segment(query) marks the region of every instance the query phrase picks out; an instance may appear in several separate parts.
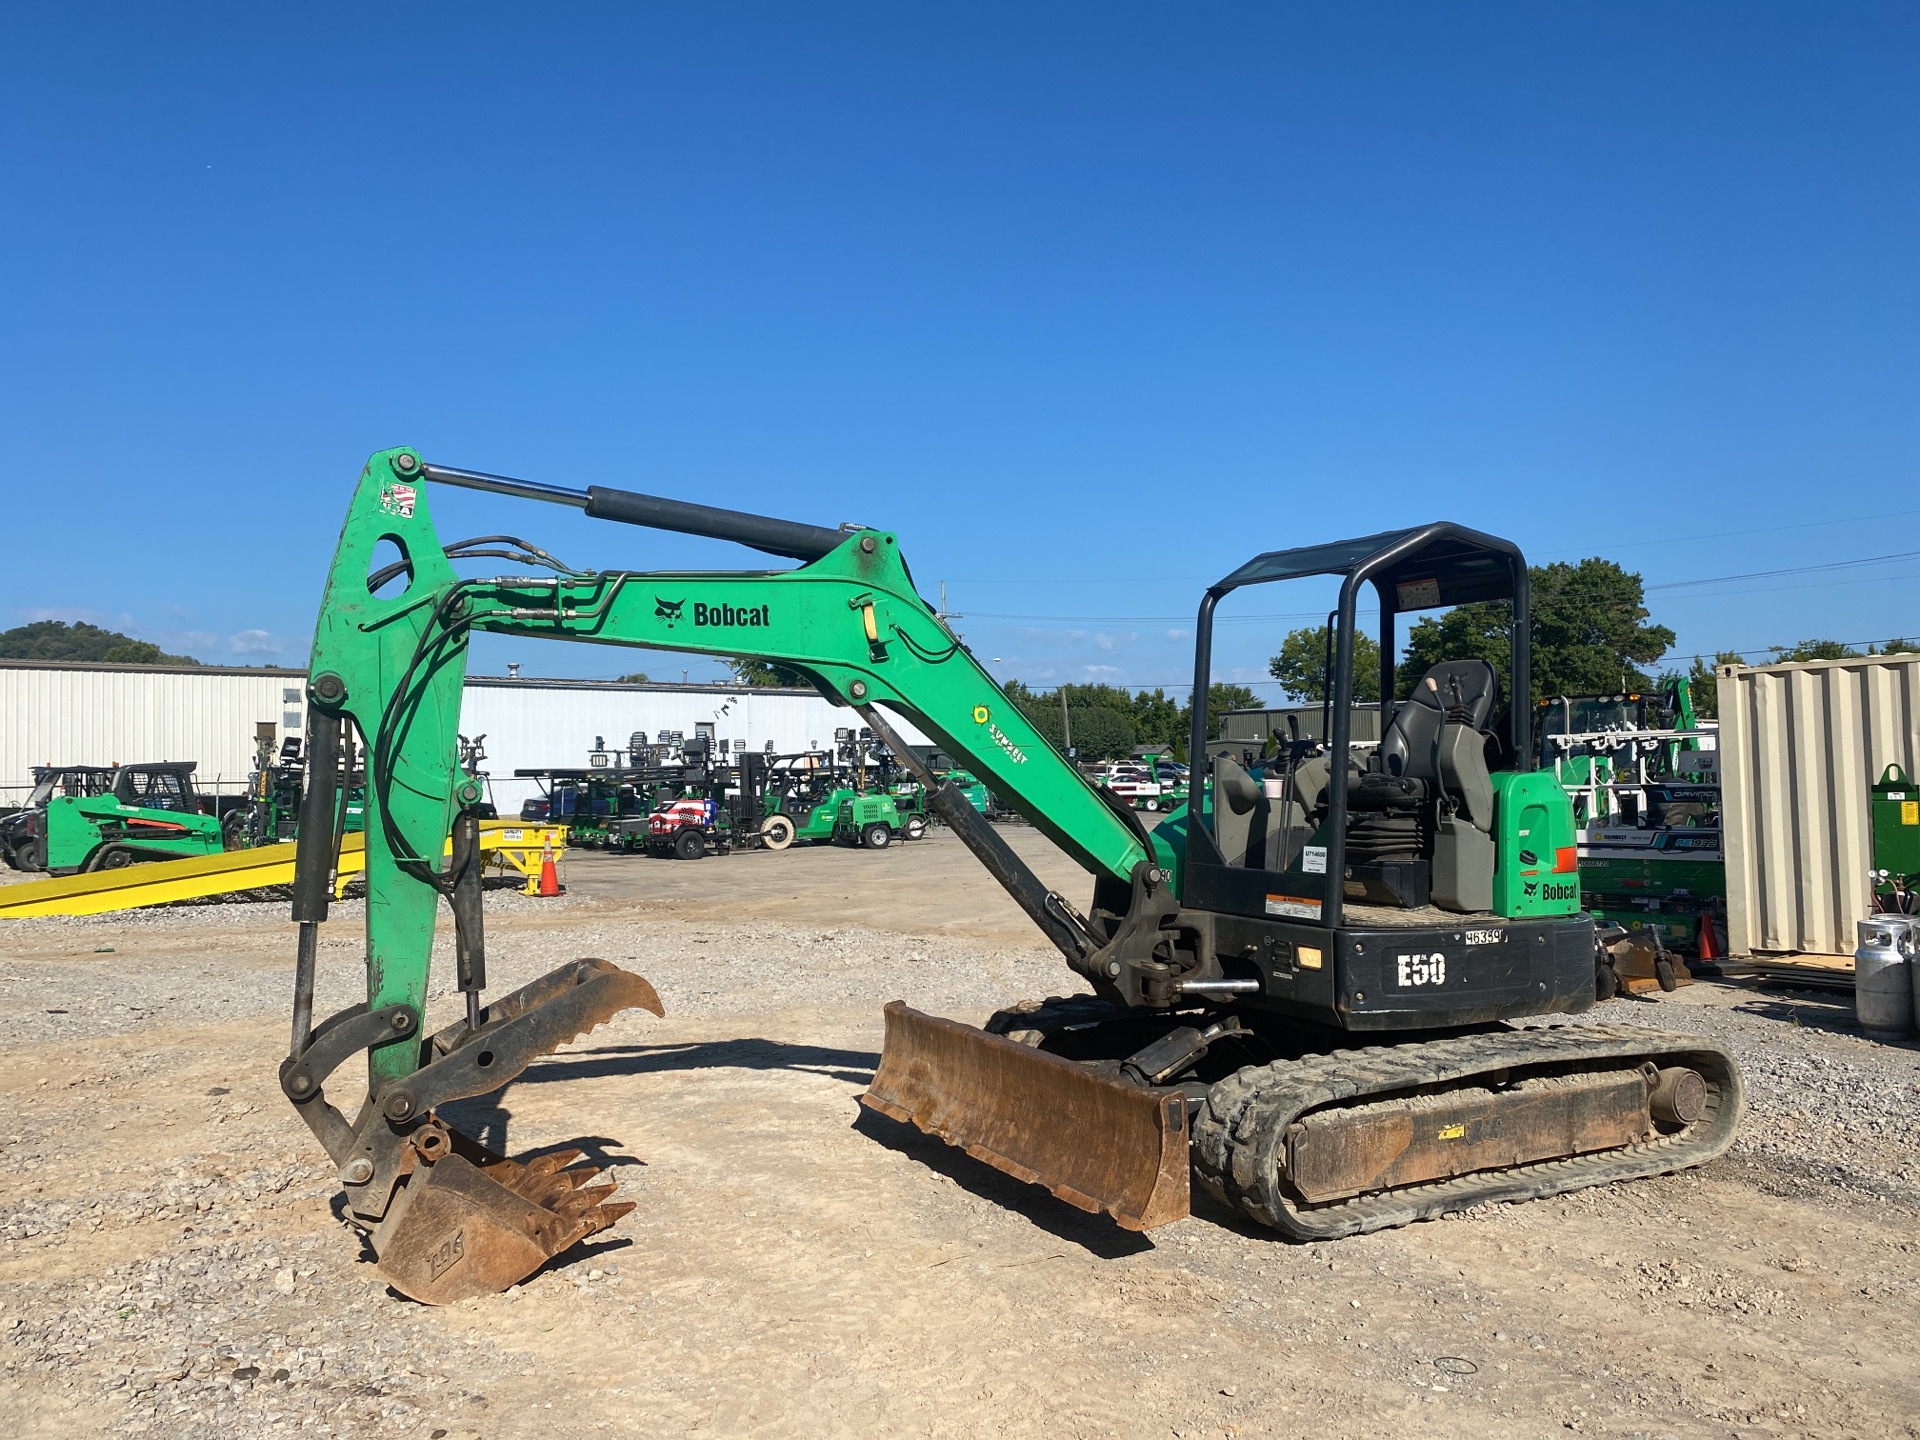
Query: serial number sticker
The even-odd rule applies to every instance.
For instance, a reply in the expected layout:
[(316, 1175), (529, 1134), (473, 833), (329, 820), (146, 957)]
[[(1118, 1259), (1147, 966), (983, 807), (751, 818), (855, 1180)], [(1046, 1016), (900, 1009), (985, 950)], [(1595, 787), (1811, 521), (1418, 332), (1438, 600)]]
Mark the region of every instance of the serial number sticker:
[(1465, 943), (1469, 945), (1483, 945), (1500, 943), (1502, 933), (1497, 929), (1470, 929), (1465, 932)]
[(1327, 846), (1305, 846), (1302, 853), (1303, 871), (1309, 874), (1325, 874), (1327, 869)]
[(1265, 912), (1269, 915), (1318, 921), (1321, 917), (1322, 905), (1320, 901), (1268, 894), (1265, 899)]

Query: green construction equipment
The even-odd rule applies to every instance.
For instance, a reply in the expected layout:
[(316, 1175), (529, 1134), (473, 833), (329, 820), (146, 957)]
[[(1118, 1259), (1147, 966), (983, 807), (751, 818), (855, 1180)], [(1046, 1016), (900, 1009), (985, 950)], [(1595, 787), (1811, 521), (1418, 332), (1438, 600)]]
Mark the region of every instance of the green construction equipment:
[[(1364, 587), (1377, 599), (1382, 695), (1393, 697), (1396, 617), (1472, 601), (1510, 604), (1513, 690), (1528, 695), (1529, 596), (1525, 560), (1512, 543), (1445, 522), (1257, 556), (1206, 591), (1196, 623), (1195, 693), (1208, 691), (1215, 606), (1242, 588), (1328, 575), (1338, 580), (1331, 732), (1324, 746), (1300, 745), (1272, 788), (1224, 757), (1194, 769), (1191, 804), (1148, 832), (1131, 806), (1088, 782), (1030, 723), (915, 590), (893, 533), (783, 521), (609, 488), (571, 488), (434, 465), (406, 447), (373, 455), (352, 498), (321, 604), (308, 680), (310, 771), (299, 827), (293, 1036), (281, 1088), (336, 1165), (347, 1219), (367, 1236), (385, 1278), (404, 1294), (436, 1303), (507, 1287), (628, 1210), (570, 1151), (516, 1163), (458, 1131), (449, 1107), (505, 1086), (537, 1058), (632, 1007), (663, 1013), (651, 984), (603, 960), (577, 960), (505, 996), (488, 997), (474, 814), (480, 788), (457, 765), (456, 730), (469, 636), (479, 632), (772, 660), (851, 708), (925, 788), (927, 804), (1020, 905), (1090, 993), (1014, 1007), (978, 1028), (889, 1004), (886, 1047), (864, 1104), (1121, 1225), (1144, 1229), (1188, 1214), (1190, 1174), (1230, 1208), (1293, 1237), (1331, 1239), (1470, 1207), (1666, 1172), (1712, 1159), (1729, 1145), (1743, 1105), (1738, 1070), (1713, 1040), (1625, 1026), (1514, 1023), (1593, 1007), (1601, 968), (1581, 897), (1570, 800), (1534, 759), (1531, 706), (1504, 703), (1494, 668), (1479, 658), (1439, 664), (1415, 680), (1408, 703), (1382, 702), (1382, 740), (1363, 766), (1350, 743), (1356, 614)], [(800, 562), (791, 570), (675, 573), (570, 569), (527, 541), (439, 541), (428, 513), (433, 484), (582, 508), (590, 518), (724, 539)], [(315, 1025), (313, 990), (333, 852), (331, 761), (352, 730), (364, 738), (368, 777), (366, 999)], [(1093, 877), (1084, 906), (1050, 889), (973, 806), (902, 743), (888, 716), (904, 717)], [(466, 1011), (428, 1034), (426, 999), (435, 919), (443, 900), (453, 914), (455, 977)], [(454, 564), (508, 547), (535, 573), (462, 580)], [(1205, 706), (1196, 706), (1189, 755), (1206, 755)]]
[(12, 820), (9, 859), (20, 870), (43, 869), (56, 876), (116, 869), (137, 863), (222, 853), (224, 848), (221, 823), (211, 812), (211, 797), (201, 797), (194, 784), (195, 761), (120, 765), (106, 772), (103, 788), (94, 791), (82, 776), (99, 773), (88, 769), (58, 771), (38, 782), (26, 809)]
[(836, 732), (836, 750), (770, 756), (762, 836), (767, 847), (780, 850), (794, 844), (834, 843), (874, 850), (887, 848), (896, 840), (918, 840), (927, 830), (922, 788), (917, 781), (897, 777), (898, 763), (889, 748), (877, 743), (869, 730), (859, 734), (848, 726)]
[[(261, 722), (256, 729), (254, 769), (250, 773), (246, 801), (224, 812), (221, 825), (223, 846), (229, 851), (285, 843), (295, 838), (300, 803), (306, 777), (300, 738), (290, 735), (275, 743), (276, 727), (270, 722)], [(346, 833), (360, 833), (364, 822), (364, 776), (355, 774), (347, 780), (347, 802), (344, 815)]]
[(44, 871), (46, 858), (46, 809), (53, 800), (97, 797), (111, 790), (117, 766), (56, 766), (33, 766), (33, 785), (23, 805), (0, 818), (0, 856), (11, 869), (31, 872)]
[(1587, 910), (1599, 921), (1630, 931), (1648, 931), (1661, 949), (1692, 957), (1724, 955), (1718, 939), (1726, 930), (1727, 885), (1722, 841), (1718, 756), (1696, 718), (1687, 679), (1676, 676), (1658, 696), (1636, 692), (1551, 698), (1539, 703), (1539, 757), (1570, 793), (1578, 829), (1579, 870)]
[(1920, 914), (1920, 839), (1920, 791), (1898, 763), (1889, 763), (1871, 787), (1871, 875), (1874, 910), (1879, 913)]

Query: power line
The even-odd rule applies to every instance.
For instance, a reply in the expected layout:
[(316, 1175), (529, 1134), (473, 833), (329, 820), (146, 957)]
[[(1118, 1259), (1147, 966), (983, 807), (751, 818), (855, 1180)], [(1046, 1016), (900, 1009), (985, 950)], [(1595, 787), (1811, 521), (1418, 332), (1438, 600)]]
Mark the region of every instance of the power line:
[[(1601, 548), (1609, 550), (1628, 549), (1670, 544), (1694, 544), (1706, 539), (1738, 538), (1847, 524), (1871, 523), (1920, 515), (1920, 511), (1909, 510), (1902, 512), (1883, 512), (1871, 515), (1847, 517), (1733, 531), (1691, 533), (1669, 538), (1603, 542)], [(1552, 557), (1592, 552), (1584, 549), (1542, 553)]]
[[(1783, 525), (1714, 532), (1694, 532), (1670, 538), (1614, 540), (1590, 543), (1577, 549), (1533, 552), (1544, 559), (1574, 555), (1591, 556), (1599, 552), (1676, 544), (1696, 544), (1703, 540), (1742, 538), (1843, 525), (1873, 523), (1920, 516), (1920, 510), (1906, 510), (1792, 523)], [(1207, 575), (1130, 575), (1122, 577), (1026, 578), (950, 577), (951, 583), (968, 583), (986, 586), (1008, 586), (1182, 583), (1210, 583), (1214, 577)]]
[[(976, 611), (966, 612), (970, 618), (1038, 622), (1114, 624), (1192, 624), (1196, 618), (1194, 613), (1166, 615), (1062, 615), (1055, 613), (985, 612)], [(1281, 620), (1314, 619), (1324, 620), (1329, 608), (1306, 612), (1281, 612), (1240, 615), (1217, 615), (1215, 623), (1267, 623)]]
[(1920, 551), (1908, 551), (1872, 557), (1867, 557), (1810, 565), (1654, 584), (1645, 586), (1646, 590), (1665, 590), (1697, 587), (1715, 584), (1827, 571), (1920, 558)]

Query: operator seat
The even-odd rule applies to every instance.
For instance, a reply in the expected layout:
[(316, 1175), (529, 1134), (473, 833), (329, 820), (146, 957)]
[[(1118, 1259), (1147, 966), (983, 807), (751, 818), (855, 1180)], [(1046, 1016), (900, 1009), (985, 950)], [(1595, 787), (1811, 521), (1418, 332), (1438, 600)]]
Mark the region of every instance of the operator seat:
[(1487, 727), (1498, 700), (1498, 676), (1486, 660), (1448, 661), (1430, 668), (1397, 711), (1368, 767), (1349, 785), (1348, 855), (1359, 862), (1429, 859), (1431, 901), (1445, 909), (1471, 912), (1491, 909), (1495, 846), (1492, 834), (1494, 792), (1486, 760)]
[(1224, 754), (1213, 762), (1216, 793), (1222, 802), (1215, 810), (1216, 840), (1226, 864), (1231, 867), (1264, 868), (1264, 852), (1272, 810), (1260, 782), (1254, 780), (1248, 771)]
[[(1428, 787), (1439, 778), (1438, 763), (1442, 731), (1448, 723), (1462, 724), (1484, 734), (1498, 699), (1499, 680), (1492, 666), (1484, 660), (1450, 661), (1432, 667), (1418, 683), (1408, 701), (1399, 707), (1382, 740), (1376, 757), (1382, 777), (1418, 780)], [(1402, 791), (1409, 787), (1382, 787), (1391, 791)]]

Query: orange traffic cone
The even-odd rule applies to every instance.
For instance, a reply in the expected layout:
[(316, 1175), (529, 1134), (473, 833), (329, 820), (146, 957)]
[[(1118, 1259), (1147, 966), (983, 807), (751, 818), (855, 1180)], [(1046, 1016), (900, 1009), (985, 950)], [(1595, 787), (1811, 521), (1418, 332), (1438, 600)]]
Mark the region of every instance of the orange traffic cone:
[(1717, 928), (1711, 915), (1703, 914), (1699, 918), (1696, 941), (1697, 959), (1703, 962), (1716, 961), (1725, 957), (1718, 936)]
[(563, 891), (563, 887), (559, 883), (552, 844), (550, 840), (544, 844), (537, 892), (538, 896), (547, 897), (559, 896)]

